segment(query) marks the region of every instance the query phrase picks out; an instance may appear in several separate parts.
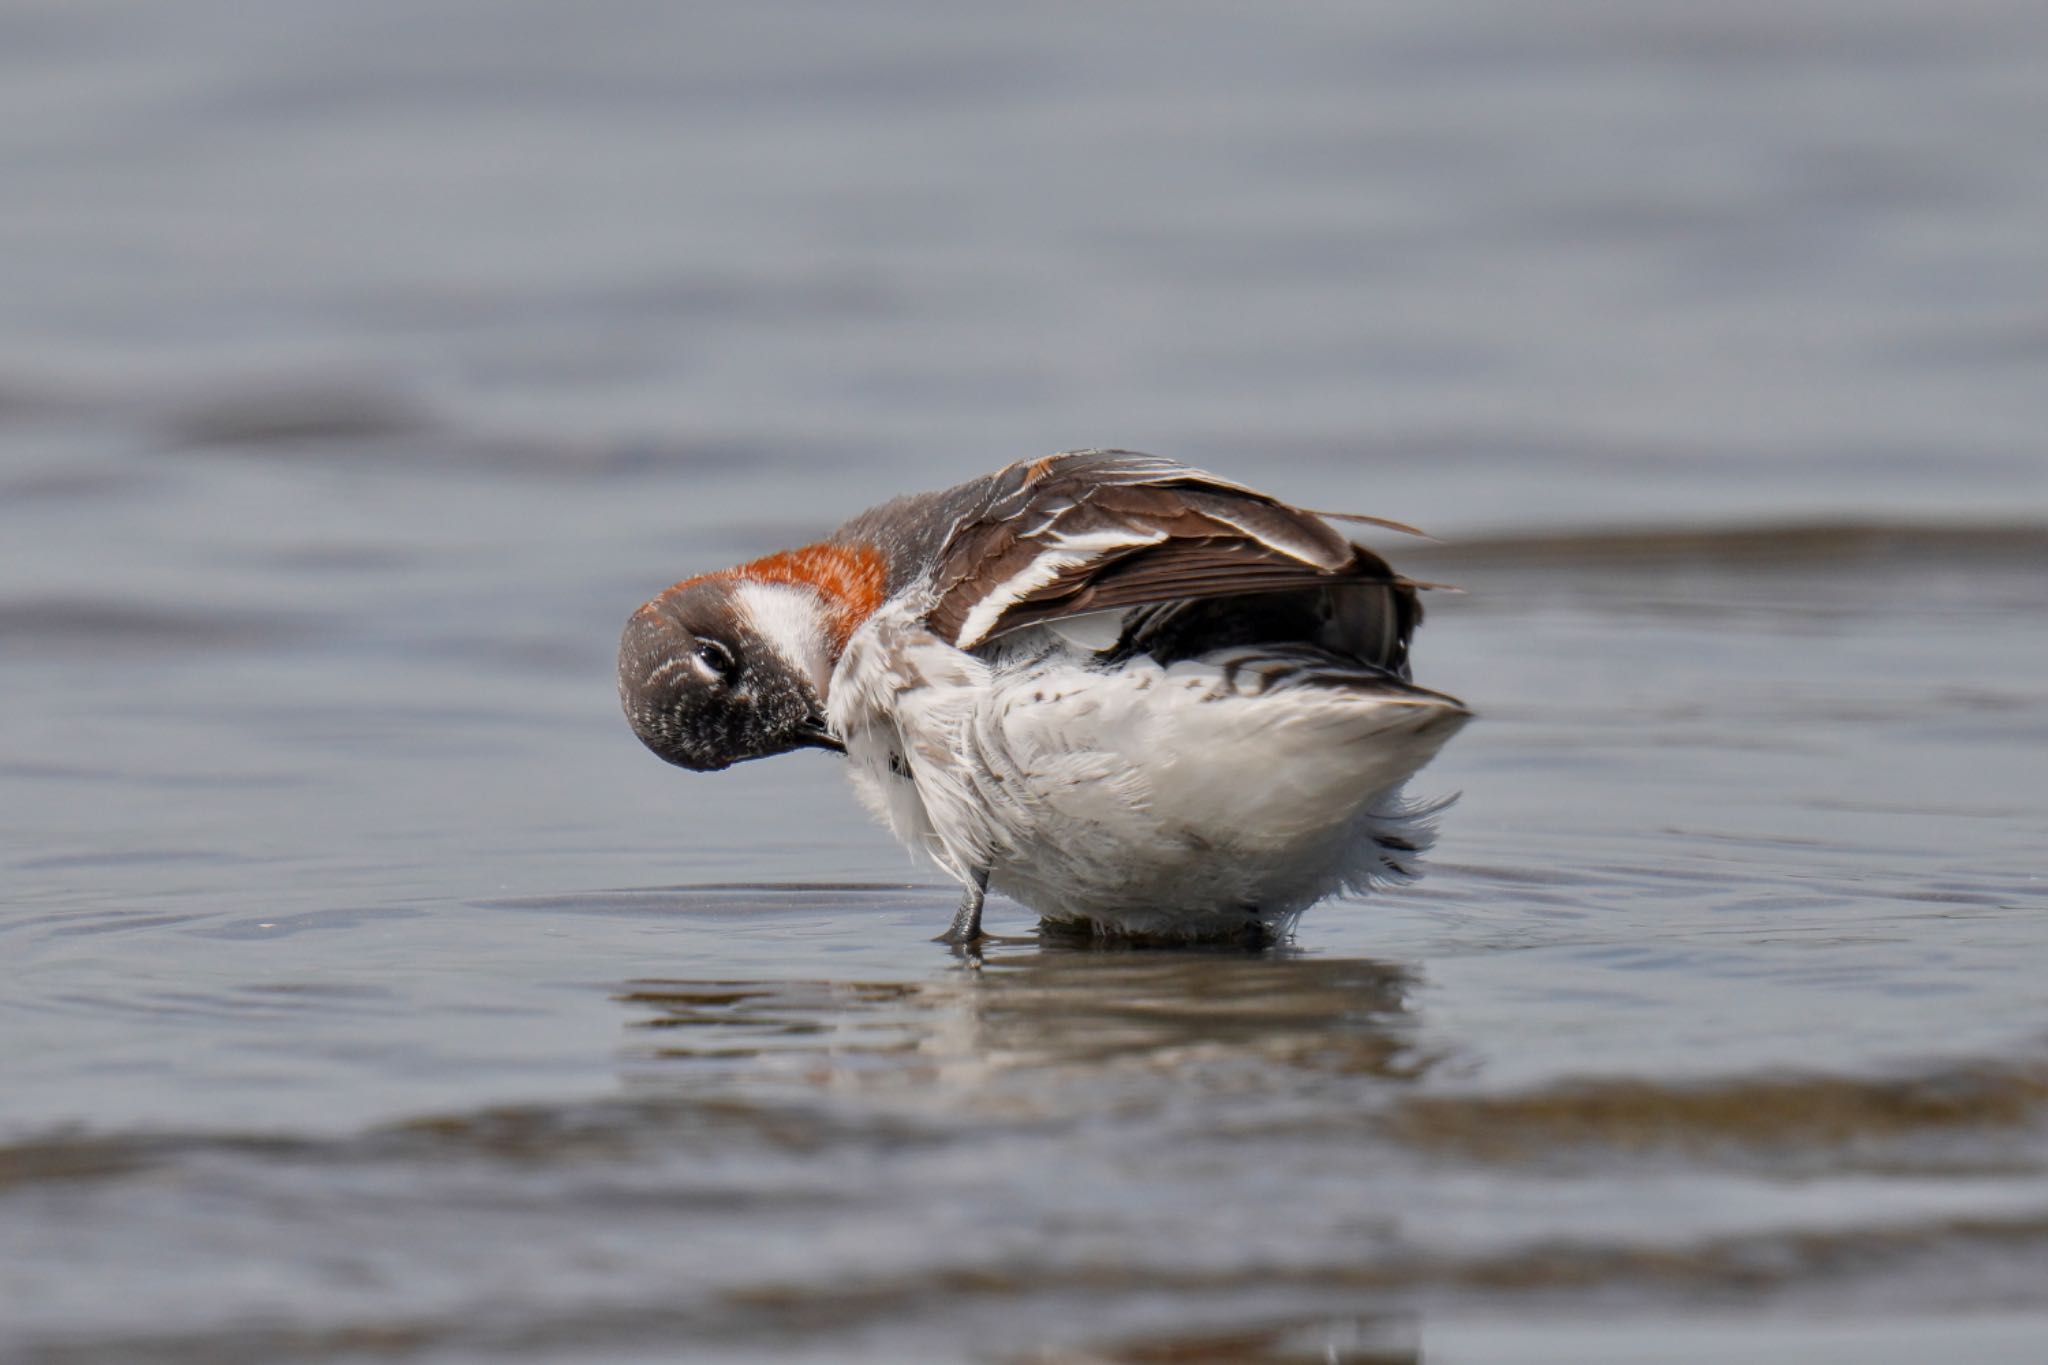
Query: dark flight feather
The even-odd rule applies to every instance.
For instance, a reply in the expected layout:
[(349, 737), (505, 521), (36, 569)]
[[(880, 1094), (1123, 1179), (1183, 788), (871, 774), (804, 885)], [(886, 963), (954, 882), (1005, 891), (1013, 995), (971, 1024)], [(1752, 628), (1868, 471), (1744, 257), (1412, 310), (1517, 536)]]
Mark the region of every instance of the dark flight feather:
[[(1340, 591), (1356, 617), (1370, 618), (1369, 662), (1398, 668), (1420, 613), (1413, 584), (1312, 513), (1156, 456), (1088, 450), (1012, 466), (993, 477), (988, 493), (962, 515), (937, 553), (934, 606), (927, 619), (943, 639), (970, 649), (1020, 630), (1102, 610), (1232, 598)], [(1347, 518), (1412, 533), (1413, 528), (1360, 516)]]

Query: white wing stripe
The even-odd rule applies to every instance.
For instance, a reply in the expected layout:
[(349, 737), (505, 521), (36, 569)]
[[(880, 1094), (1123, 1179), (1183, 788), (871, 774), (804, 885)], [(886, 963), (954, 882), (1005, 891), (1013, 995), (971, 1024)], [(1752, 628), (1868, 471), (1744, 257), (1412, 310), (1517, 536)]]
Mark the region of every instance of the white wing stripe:
[(1040, 588), (1045, 587), (1066, 572), (1116, 551), (1141, 549), (1168, 539), (1163, 529), (1140, 535), (1122, 529), (1070, 536), (1060, 536), (1048, 543), (1026, 566), (983, 596), (969, 613), (959, 633), (957, 647), (967, 651), (981, 642), (1005, 612)]

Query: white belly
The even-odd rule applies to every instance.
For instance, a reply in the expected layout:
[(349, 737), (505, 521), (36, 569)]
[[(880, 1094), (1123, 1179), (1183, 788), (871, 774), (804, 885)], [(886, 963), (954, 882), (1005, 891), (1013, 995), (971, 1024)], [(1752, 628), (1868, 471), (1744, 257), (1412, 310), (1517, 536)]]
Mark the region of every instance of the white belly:
[(1468, 718), (1461, 709), (1426, 698), (1314, 684), (1282, 663), (1261, 664), (1253, 650), (1223, 651), (1164, 667), (1144, 658), (1106, 672), (1078, 652), (1034, 656), (1050, 639), (1013, 644), (1009, 659), (988, 663), (951, 651), (950, 672), (897, 695), (886, 715), (848, 708), (846, 738), (857, 788), (899, 835), (958, 877), (986, 866), (992, 886), (1053, 921), (1083, 922), (1115, 934), (1204, 936), (1231, 932), (1254, 922), (1280, 928), (1321, 897), (1407, 873), (1406, 858), (1430, 841), (1426, 819), (1401, 801), (1400, 788)]

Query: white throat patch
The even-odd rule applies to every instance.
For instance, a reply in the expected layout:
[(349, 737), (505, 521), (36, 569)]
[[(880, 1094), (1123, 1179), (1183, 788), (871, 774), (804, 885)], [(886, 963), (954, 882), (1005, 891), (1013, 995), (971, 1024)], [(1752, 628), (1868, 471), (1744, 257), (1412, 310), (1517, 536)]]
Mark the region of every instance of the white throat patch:
[(744, 622), (764, 639), (784, 664), (811, 682), (819, 699), (826, 698), (832, 667), (830, 652), (831, 629), (817, 590), (796, 584), (741, 581), (736, 586), (735, 603)]

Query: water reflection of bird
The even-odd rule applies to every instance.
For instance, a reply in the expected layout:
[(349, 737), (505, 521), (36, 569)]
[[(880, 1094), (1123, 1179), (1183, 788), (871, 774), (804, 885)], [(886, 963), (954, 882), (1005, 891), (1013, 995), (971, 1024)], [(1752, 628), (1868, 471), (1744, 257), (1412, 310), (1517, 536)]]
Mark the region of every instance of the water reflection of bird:
[(1396, 963), (1279, 954), (1256, 957), (1190, 952), (1104, 953), (1054, 948), (990, 956), (980, 969), (911, 982), (732, 981), (646, 980), (631, 982), (616, 998), (644, 1014), (635, 1026), (657, 1033), (656, 1057), (802, 1076), (835, 1083), (861, 1075), (880, 1085), (905, 1074), (979, 1080), (996, 1073), (1053, 1069), (1065, 1076), (1160, 1069), (1184, 1087), (1192, 1076), (1224, 1077), (1283, 1073), (1411, 1080), (1429, 1061), (1415, 1046), (1405, 1002), (1416, 977)]
[(1400, 788), (1470, 716), (1460, 701), (1409, 682), (1408, 643), (1421, 615), (1414, 584), (1310, 512), (1167, 460), (1128, 452), (1083, 450), (1021, 463), (944, 492), (901, 498), (859, 516), (822, 542), (675, 584), (634, 613), (621, 640), (620, 694), (633, 730), (661, 758), (700, 771), (811, 745), (846, 752), (861, 795), (897, 832), (967, 888), (948, 940), (979, 939), (982, 894), (991, 883), (1052, 921), (1101, 935), (1192, 939), (1271, 935), (1327, 894), (1409, 875), (1431, 832), (1423, 811), (1402, 801)]
[(1417, 1064), (1406, 1026), (1405, 999), (1415, 979), (1404, 967), (1380, 961), (1280, 955), (1252, 959), (1195, 953), (1103, 953), (1057, 950), (989, 958), (983, 969), (955, 983), (969, 1035), (959, 1041), (971, 1055), (1058, 1064), (1157, 1063), (1177, 1072), (1192, 1057), (1216, 1067), (1242, 1061), (1391, 1077), (1407, 1075)]

